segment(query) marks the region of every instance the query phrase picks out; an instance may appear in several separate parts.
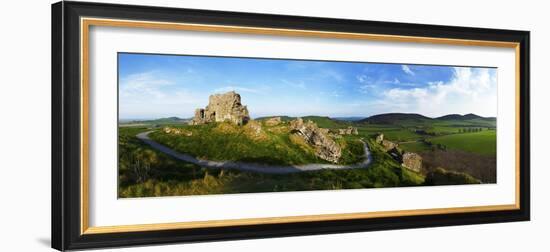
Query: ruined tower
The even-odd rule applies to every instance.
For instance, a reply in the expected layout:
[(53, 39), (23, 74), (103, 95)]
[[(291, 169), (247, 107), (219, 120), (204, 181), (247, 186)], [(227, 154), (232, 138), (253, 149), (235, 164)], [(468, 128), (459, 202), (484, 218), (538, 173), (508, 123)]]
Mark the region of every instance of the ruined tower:
[(196, 108), (194, 117), (190, 123), (192, 125), (198, 125), (213, 122), (230, 122), (239, 125), (244, 125), (250, 119), (247, 107), (241, 104), (241, 97), (237, 92), (232, 91), (222, 94), (209, 95), (209, 104), (204, 108)]

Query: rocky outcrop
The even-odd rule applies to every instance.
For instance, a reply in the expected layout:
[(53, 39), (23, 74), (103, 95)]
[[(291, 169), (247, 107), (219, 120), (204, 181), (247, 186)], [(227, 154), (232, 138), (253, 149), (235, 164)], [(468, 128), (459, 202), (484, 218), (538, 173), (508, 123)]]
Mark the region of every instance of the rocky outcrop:
[(168, 127), (164, 127), (163, 130), (164, 133), (178, 135), (192, 136), (193, 134), (192, 132), (187, 130), (183, 129)]
[(265, 125), (268, 126), (274, 126), (279, 125), (282, 121), (281, 117), (273, 117), (271, 118), (270, 118), (265, 121)]
[(250, 119), (249, 113), (247, 107), (241, 104), (241, 96), (233, 91), (222, 94), (217, 94), (209, 96), (209, 104), (204, 108), (196, 108), (194, 117), (189, 124), (196, 125), (204, 124), (214, 122), (230, 122), (239, 125), (245, 125)]
[(332, 139), (328, 135), (328, 130), (319, 128), (316, 123), (310, 121), (304, 122), (302, 118), (298, 118), (290, 122), (290, 126), (291, 132), (296, 134), (300, 136), (310, 145), (314, 147), (316, 156), (324, 160), (334, 163), (338, 163), (339, 159), (342, 155), (342, 151), (339, 145)]
[(376, 143), (381, 144), (384, 139), (384, 136), (381, 132), (380, 134), (376, 136)]
[(393, 149), (398, 147), (398, 144), (395, 143), (388, 140), (382, 140), (381, 144), (387, 152), (388, 151), (389, 151)]
[(340, 135), (358, 135), (358, 132), (357, 128), (350, 126), (349, 127), (342, 129), (332, 129), (331, 132), (332, 133)]
[(398, 144), (384, 139), (384, 135), (381, 133), (377, 135), (375, 141), (382, 146), (387, 153), (397, 162), (401, 163), (402, 166), (408, 169), (419, 173), (422, 169), (422, 157), (416, 153), (410, 152), (404, 152), (399, 147), (398, 149)]
[(251, 120), (243, 127), (244, 131), (247, 136), (254, 140), (265, 140), (268, 138), (267, 134), (263, 131), (261, 123), (255, 120)]
[(418, 172), (420, 172), (422, 168), (422, 157), (419, 155), (415, 153), (409, 152), (405, 152), (402, 156), (402, 166), (408, 169)]

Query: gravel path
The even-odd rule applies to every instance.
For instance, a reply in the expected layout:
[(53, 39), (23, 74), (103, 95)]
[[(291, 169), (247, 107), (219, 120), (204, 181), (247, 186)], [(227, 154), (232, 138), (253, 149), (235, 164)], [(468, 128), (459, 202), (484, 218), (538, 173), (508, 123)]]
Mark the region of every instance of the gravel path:
[(136, 137), (149, 145), (155, 149), (180, 160), (205, 167), (219, 169), (234, 169), (238, 170), (258, 172), (262, 173), (281, 174), (297, 172), (321, 170), (322, 169), (344, 169), (367, 168), (372, 161), (371, 154), (367, 144), (363, 141), (366, 158), (360, 163), (352, 165), (319, 164), (293, 165), (274, 165), (253, 163), (233, 161), (220, 161), (200, 160), (190, 155), (178, 152), (149, 138), (148, 134), (154, 131), (146, 131), (138, 134)]

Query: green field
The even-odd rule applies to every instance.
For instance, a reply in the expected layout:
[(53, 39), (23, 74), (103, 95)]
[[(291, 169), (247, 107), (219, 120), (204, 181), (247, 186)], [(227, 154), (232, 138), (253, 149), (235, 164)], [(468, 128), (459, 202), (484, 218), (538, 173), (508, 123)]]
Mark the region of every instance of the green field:
[(398, 146), (402, 149), (406, 151), (411, 152), (419, 153), (425, 151), (431, 150), (431, 147), (423, 142), (417, 141), (412, 142), (402, 143)]
[(445, 146), (449, 149), (460, 150), (479, 154), (492, 156), (496, 155), (496, 130), (486, 130), (480, 132), (470, 133), (456, 134), (434, 137), (429, 139), (429, 141), (435, 144), (441, 144)]

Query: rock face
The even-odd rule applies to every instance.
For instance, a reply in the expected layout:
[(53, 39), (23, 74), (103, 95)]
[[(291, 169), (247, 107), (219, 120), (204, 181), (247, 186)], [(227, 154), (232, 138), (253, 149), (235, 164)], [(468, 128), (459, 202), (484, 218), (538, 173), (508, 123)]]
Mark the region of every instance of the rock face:
[(310, 121), (304, 123), (303, 118), (299, 118), (290, 122), (290, 128), (292, 132), (297, 134), (303, 138), (307, 143), (314, 147), (316, 151), (316, 155), (320, 158), (328, 161), (333, 163), (337, 163), (342, 154), (342, 151), (339, 145), (332, 139), (328, 135), (328, 130), (319, 128), (314, 122)]
[(254, 140), (265, 140), (269, 137), (268, 136), (262, 128), (262, 127), (261, 123), (255, 120), (251, 120), (243, 127), (244, 131), (247, 136)]
[(398, 144), (395, 143), (388, 140), (382, 140), (381, 143), (385, 150), (388, 151), (389, 151), (393, 149), (398, 147)]
[(266, 120), (265, 123), (266, 126), (274, 126), (278, 125), (282, 122), (281, 117), (273, 117), (271, 118)]
[(197, 125), (215, 122), (230, 122), (239, 125), (245, 125), (250, 119), (247, 107), (241, 104), (241, 96), (233, 91), (222, 94), (217, 94), (209, 96), (209, 104), (204, 108), (199, 108), (195, 110), (195, 115), (189, 124), (193, 125)]
[(406, 152), (402, 155), (402, 159), (403, 161), (402, 166), (411, 170), (418, 172), (422, 169), (422, 157), (419, 155), (415, 153), (410, 152)]
[(381, 132), (376, 138), (376, 143), (380, 144), (382, 143), (384, 139), (384, 136)]

